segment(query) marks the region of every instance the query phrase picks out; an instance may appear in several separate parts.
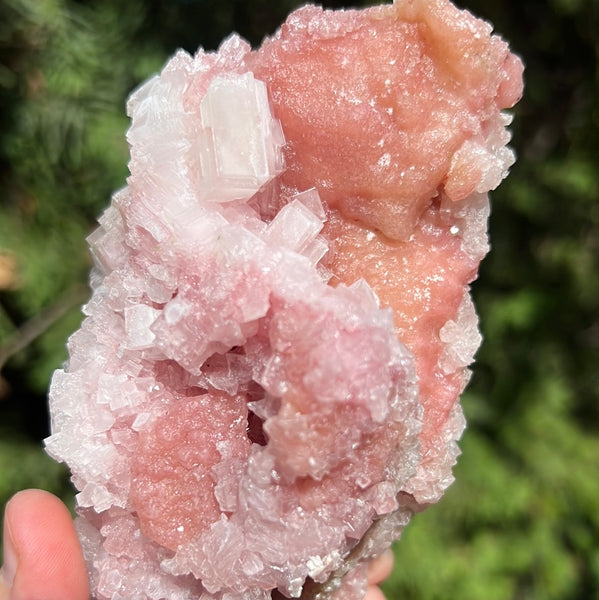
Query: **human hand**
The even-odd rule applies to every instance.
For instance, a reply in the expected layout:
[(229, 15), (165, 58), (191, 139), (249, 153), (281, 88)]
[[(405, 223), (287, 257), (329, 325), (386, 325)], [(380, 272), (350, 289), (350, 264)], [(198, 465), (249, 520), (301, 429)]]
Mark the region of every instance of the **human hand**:
[(377, 584), (378, 584), (385, 580), (391, 573), (393, 568), (394, 560), (393, 552), (389, 549), (380, 556), (371, 562), (368, 569), (368, 587), (365, 600), (385, 600), (385, 597)]
[[(16, 494), (5, 506), (3, 546), (5, 563), (0, 571), (0, 600), (89, 600), (89, 589), (86, 568), (79, 543), (70, 514), (62, 502), (50, 493), (39, 490), (26, 490)], [(377, 585), (390, 574), (393, 563), (392, 553), (387, 552), (370, 564), (368, 575), (369, 587), (365, 600), (385, 600)]]
[(50, 493), (39, 490), (27, 490), (17, 493), (5, 506), (3, 545), (4, 564), (0, 573), (0, 600), (89, 600), (89, 589), (86, 567), (70, 513), (63, 503)]

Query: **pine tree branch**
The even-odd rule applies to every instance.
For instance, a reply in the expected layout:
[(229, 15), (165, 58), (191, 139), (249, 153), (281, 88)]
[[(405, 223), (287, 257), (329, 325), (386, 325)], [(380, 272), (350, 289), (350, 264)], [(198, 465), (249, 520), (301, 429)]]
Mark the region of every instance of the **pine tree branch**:
[(0, 373), (8, 360), (19, 352), (24, 349), (44, 333), (55, 323), (59, 320), (72, 308), (83, 303), (89, 295), (89, 291), (86, 285), (76, 284), (54, 302), (45, 308), (18, 328), (12, 336), (4, 343), (0, 347)]

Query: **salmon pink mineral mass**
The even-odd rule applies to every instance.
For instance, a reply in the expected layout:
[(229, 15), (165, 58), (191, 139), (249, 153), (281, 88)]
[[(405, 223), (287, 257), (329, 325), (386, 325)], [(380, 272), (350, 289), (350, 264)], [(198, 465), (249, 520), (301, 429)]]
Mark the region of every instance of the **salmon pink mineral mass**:
[(275, 598), (361, 600), (365, 591), (366, 564), (396, 540), (412, 515), (438, 500), (450, 483), (464, 422), (458, 401), (480, 338), (468, 288), (487, 249), (488, 191), (500, 184), (512, 162), (506, 112), (522, 94), (522, 64), (486, 23), (442, 0), (397, 0), (391, 5), (335, 12), (309, 5), (296, 11), (258, 51), (234, 34), (215, 52), (179, 53), (129, 98), (130, 177), (125, 188), (117, 192), (89, 241), (95, 264), (91, 279), (93, 291), (81, 329), (69, 339), (69, 364), (54, 374), (50, 395), (52, 434), (46, 441), (48, 453), (69, 465), (78, 494), (78, 528), (97, 600), (264, 600)]

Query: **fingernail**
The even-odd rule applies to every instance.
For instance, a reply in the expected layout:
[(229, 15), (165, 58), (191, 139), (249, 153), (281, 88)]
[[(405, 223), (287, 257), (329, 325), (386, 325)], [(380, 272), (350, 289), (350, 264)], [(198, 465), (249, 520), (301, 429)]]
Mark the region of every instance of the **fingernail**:
[(12, 586), (16, 572), (18, 563), (18, 559), (13, 540), (7, 520), (5, 517), (3, 540), (3, 556), (4, 562), (1, 570), (0, 571), (4, 582), (10, 587)]

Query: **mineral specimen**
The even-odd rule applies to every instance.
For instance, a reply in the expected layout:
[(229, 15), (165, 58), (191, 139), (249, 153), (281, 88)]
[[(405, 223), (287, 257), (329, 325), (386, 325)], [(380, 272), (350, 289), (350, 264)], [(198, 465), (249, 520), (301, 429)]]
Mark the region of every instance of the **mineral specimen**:
[(365, 564), (397, 538), (413, 513), (438, 500), (449, 484), (464, 423), (457, 399), (468, 379), (468, 366), (480, 341), (468, 287), (486, 250), (487, 192), (497, 186), (513, 161), (503, 110), (514, 105), (522, 91), (522, 66), (487, 24), (441, 0), (398, 0), (393, 5), (334, 12), (309, 5), (293, 13), (278, 33), (255, 51), (234, 34), (214, 53), (177, 53), (160, 73), (129, 98), (131, 162), (128, 186), (116, 194), (89, 241), (96, 265), (91, 278), (93, 291), (81, 329), (69, 340), (69, 365), (55, 373), (51, 387), (52, 435), (46, 441), (48, 453), (69, 465), (78, 493), (78, 527), (96, 599), (262, 600), (274, 597), (360, 599), (364, 594)]

